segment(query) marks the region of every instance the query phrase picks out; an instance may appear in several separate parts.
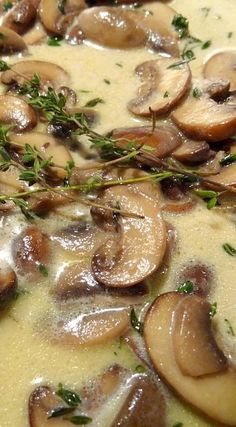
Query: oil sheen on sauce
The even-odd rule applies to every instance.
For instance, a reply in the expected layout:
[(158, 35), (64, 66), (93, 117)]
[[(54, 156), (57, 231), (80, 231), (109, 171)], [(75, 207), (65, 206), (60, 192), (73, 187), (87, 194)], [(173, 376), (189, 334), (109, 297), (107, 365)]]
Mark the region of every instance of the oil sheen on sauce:
[[(28, 427), (27, 401), (30, 393), (38, 384), (47, 384), (55, 386), (61, 382), (77, 390), (88, 379), (96, 376), (105, 368), (115, 362), (123, 366), (134, 368), (138, 364), (138, 360), (125, 345), (121, 346), (116, 342), (94, 348), (72, 348), (54, 345), (42, 337), (35, 325), (40, 329), (40, 323), (44, 321), (45, 313), (53, 312), (54, 308), (50, 291), (55, 277), (66, 262), (65, 253), (58, 252), (57, 259), (48, 279), (41, 279), (40, 283), (24, 282), (24, 288), (28, 291), (17, 300), (9, 312), (1, 318), (0, 370), (1, 374), (0, 389), (0, 427)], [(132, 117), (127, 111), (126, 106), (139, 84), (139, 79), (135, 77), (133, 71), (136, 65), (147, 59), (153, 58), (154, 54), (144, 49), (136, 49), (127, 51), (109, 50), (88, 43), (81, 46), (70, 46), (62, 43), (61, 47), (50, 47), (44, 44), (30, 47), (30, 58), (54, 62), (66, 69), (71, 77), (71, 87), (76, 90), (82, 105), (90, 99), (97, 97), (104, 99), (104, 103), (97, 106), (100, 118), (96, 129), (100, 132), (106, 132), (115, 127), (140, 125), (146, 121)], [(235, 234), (235, 224), (217, 211), (209, 211), (200, 204), (197, 208), (184, 215), (165, 215), (178, 231), (178, 247), (173, 256), (167, 273), (163, 278), (158, 291), (165, 292), (172, 289), (179, 266), (193, 260), (205, 262), (213, 267), (218, 282), (211, 302), (218, 301), (217, 324), (225, 337), (231, 358), (236, 356), (236, 337), (226, 335), (224, 318), (228, 318), (236, 328), (236, 314), (234, 304), (236, 300), (236, 289), (235, 285), (236, 269), (235, 259), (222, 251), (222, 243), (231, 242)], [(203, 63), (211, 53), (222, 48), (229, 48), (235, 46), (236, 40), (235, 24), (236, 16), (235, 0), (175, 0), (167, 4), (189, 19), (191, 33), (203, 40), (211, 40), (211, 45), (206, 51), (196, 47), (195, 53), (197, 59), (190, 64), (194, 78), (201, 73)], [(215, 426), (216, 423), (206, 420), (169, 393), (167, 423), (168, 427), (177, 422), (182, 422), (184, 426), (198, 427)], [(9, 236), (14, 236), (25, 226), (24, 219), (20, 216), (13, 219), (9, 217), (0, 222), (1, 234), (0, 258), (11, 260), (11, 252), (9, 244)], [(47, 228), (49, 232), (60, 225), (60, 216), (48, 220)], [(109, 416), (105, 416), (91, 425), (99, 427), (109, 427)], [(77, 209), (76, 214), (82, 218), (86, 217), (87, 210)], [(155, 12), (155, 4), (145, 4), (146, 8)], [(110, 79), (111, 85), (105, 84), (104, 79)], [(15, 62), (16, 58), (12, 57), (6, 60)], [(229, 31), (233, 33), (231, 38), (227, 38)]]

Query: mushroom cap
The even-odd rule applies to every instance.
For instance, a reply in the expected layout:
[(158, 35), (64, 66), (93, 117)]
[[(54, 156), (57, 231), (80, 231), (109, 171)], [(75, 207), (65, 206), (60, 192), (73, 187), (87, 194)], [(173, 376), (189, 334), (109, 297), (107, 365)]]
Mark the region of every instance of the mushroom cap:
[(153, 110), (157, 115), (161, 115), (167, 113), (175, 107), (187, 92), (190, 86), (191, 78), (191, 72), (189, 67), (186, 63), (178, 67), (170, 68), (176, 61), (176, 59), (164, 58), (147, 61), (137, 66), (135, 70), (136, 74), (140, 77), (143, 83), (141, 87), (138, 90), (137, 97), (132, 100), (128, 103), (128, 108), (133, 114), (144, 116), (150, 116)]
[(24, 131), (30, 130), (35, 127), (37, 123), (37, 119), (36, 114), (33, 108), (29, 105), (22, 99), (15, 96), (7, 95), (0, 95), (0, 122), (2, 123), (9, 124), (14, 126), (14, 130), (19, 132)]
[(221, 51), (211, 56), (204, 65), (203, 74), (205, 78), (213, 78), (226, 79), (230, 81), (230, 90), (232, 91), (236, 90), (236, 50), (224, 50), (226, 51)]
[(87, 6), (84, 0), (66, 0), (64, 9), (65, 11), (65, 15), (61, 12), (58, 6), (58, 0), (41, 0), (39, 6), (39, 16), (43, 25), (46, 29), (48, 31), (55, 34), (63, 34), (66, 30), (69, 25), (73, 20), (75, 16), (79, 14), (83, 9), (87, 7)]
[(213, 419), (227, 425), (236, 426), (236, 372), (229, 368), (221, 372), (196, 378), (184, 375), (180, 369), (175, 358), (173, 347), (173, 323), (174, 315), (177, 305), (186, 297), (176, 292), (170, 292), (159, 296), (152, 305), (146, 315), (144, 323), (144, 337), (147, 349), (152, 362), (159, 375), (185, 400)]
[(218, 174), (210, 175), (207, 177), (212, 181), (213, 181), (217, 184), (222, 184), (228, 186), (226, 185), (236, 186), (236, 164), (234, 163), (232, 164), (231, 164), (222, 168), (221, 169)]
[[(114, 207), (117, 202), (120, 208), (134, 214), (142, 215), (143, 218), (128, 217), (122, 216), (118, 219), (119, 235), (119, 241), (110, 239), (97, 250), (94, 255), (92, 261), (92, 268), (95, 278), (100, 282), (109, 287), (124, 287), (131, 286), (142, 281), (159, 267), (164, 255), (166, 246), (166, 229), (165, 224), (162, 218), (158, 201), (147, 195), (135, 193), (136, 188), (132, 192), (132, 185), (130, 186), (116, 186), (105, 191), (107, 197)], [(145, 239), (148, 234), (149, 238)]]
[(17, 33), (21, 34), (25, 33), (34, 22), (36, 18), (37, 14), (37, 7), (40, 0), (22, 0), (17, 3), (11, 8), (2, 21), (3, 25), (11, 29)]
[(146, 44), (147, 37), (143, 29), (137, 27), (128, 10), (124, 9), (105, 6), (100, 7), (93, 7), (83, 11), (78, 18), (78, 23), (82, 31), (87, 38), (99, 44), (113, 48), (132, 48)]
[(10, 53), (21, 52), (27, 50), (27, 46), (24, 41), (23, 38), (14, 31), (4, 26), (0, 26), (0, 36), (1, 34), (0, 41), (0, 52), (5, 54), (6, 53)]
[(204, 95), (199, 98), (197, 98), (190, 96), (178, 107), (171, 113), (171, 117), (175, 124), (186, 134), (191, 138), (202, 139), (215, 142), (224, 140), (236, 134), (236, 106), (228, 104), (219, 104), (205, 95)]
[(17, 277), (13, 269), (8, 266), (9, 265), (5, 265), (0, 267), (0, 310), (6, 307), (11, 300), (15, 297), (17, 289)]
[(21, 85), (27, 81), (33, 78), (35, 74), (38, 74), (43, 84), (53, 87), (56, 89), (60, 88), (62, 86), (68, 86), (69, 80), (69, 76), (67, 72), (61, 67), (53, 63), (44, 61), (34, 60), (29, 60), (25, 61), (20, 61), (11, 66), (11, 69), (3, 72), (1, 78), (2, 83), (7, 84), (12, 84), (16, 82)]
[(182, 143), (177, 149), (172, 152), (172, 157), (181, 162), (188, 165), (197, 164), (202, 163), (206, 161), (211, 157), (212, 157), (213, 152), (210, 150), (210, 146), (208, 145), (206, 141), (196, 141), (188, 139), (184, 139)]

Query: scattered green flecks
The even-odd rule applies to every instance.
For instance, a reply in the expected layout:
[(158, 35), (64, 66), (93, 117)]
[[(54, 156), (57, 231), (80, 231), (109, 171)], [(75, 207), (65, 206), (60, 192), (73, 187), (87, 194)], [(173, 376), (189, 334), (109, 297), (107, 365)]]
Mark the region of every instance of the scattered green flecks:
[(77, 415), (67, 418), (66, 419), (66, 420), (75, 425), (86, 425), (92, 422), (92, 418), (89, 417), (85, 415)]
[(134, 309), (133, 307), (130, 314), (130, 319), (132, 327), (141, 335), (143, 335), (143, 326), (144, 328), (143, 322), (141, 322), (138, 318)]
[(204, 42), (201, 47), (203, 50), (209, 48), (211, 46), (212, 42), (211, 40), (208, 40)]
[(48, 271), (47, 267), (43, 264), (39, 264), (38, 269), (39, 271), (44, 277), (48, 277)]
[(58, 389), (56, 393), (67, 405), (73, 408), (76, 408), (81, 403), (81, 399), (79, 395), (75, 392), (71, 390), (64, 388), (64, 387), (61, 382), (58, 385)]
[(191, 93), (194, 98), (200, 98), (202, 94), (202, 92), (199, 88), (195, 87), (196, 88), (193, 88)]
[(210, 313), (210, 317), (213, 318), (217, 313), (217, 302), (214, 302), (211, 306)]
[(97, 98), (92, 99), (87, 102), (84, 106), (85, 107), (94, 107), (98, 104), (103, 104), (106, 102), (101, 98), (97, 97)]
[(181, 39), (187, 37), (189, 34), (189, 22), (187, 18), (180, 14), (176, 14), (178, 15), (175, 15), (172, 21), (172, 24), (177, 32), (178, 32), (179, 36)]
[(222, 246), (226, 253), (230, 255), (231, 256), (236, 256), (236, 249), (228, 243), (223, 244)]
[(228, 38), (232, 38), (233, 32), (231, 31), (232, 32), (228, 32), (227, 37)]
[(226, 166), (235, 162), (236, 160), (236, 154), (229, 154), (227, 155), (220, 160), (219, 162), (222, 166)]
[(163, 96), (163, 98), (168, 98), (170, 95), (168, 91), (166, 91)]
[(120, 63), (116, 63), (115, 65), (121, 68), (123, 67), (123, 64)]
[(145, 366), (141, 365), (137, 365), (135, 368), (135, 372), (140, 373), (145, 373), (146, 371), (146, 370)]
[(9, 1), (4, 1), (3, 6), (3, 10), (6, 12), (12, 8), (13, 6), (13, 4)]
[(229, 320), (225, 318), (224, 321), (226, 323), (227, 327), (227, 333), (232, 336), (234, 337), (235, 335), (235, 333), (230, 321)]
[(47, 41), (47, 45), (54, 47), (58, 47), (61, 46), (61, 41), (63, 40), (63, 36), (57, 35), (49, 37)]
[(218, 199), (219, 195), (219, 193), (211, 190), (203, 190), (197, 189), (192, 191), (193, 193), (194, 194), (202, 199), (207, 203), (207, 207), (209, 210), (213, 208), (219, 203)]
[(177, 289), (179, 293), (186, 294), (192, 293), (193, 291), (194, 286), (192, 282), (188, 280), (179, 285), (178, 289)]
[(108, 79), (104, 79), (104, 82), (108, 85), (112, 84), (110, 83), (112, 82)]
[(48, 419), (50, 419), (60, 417), (64, 415), (66, 415), (74, 411), (74, 408), (70, 407), (59, 407), (52, 409), (50, 415), (49, 414)]

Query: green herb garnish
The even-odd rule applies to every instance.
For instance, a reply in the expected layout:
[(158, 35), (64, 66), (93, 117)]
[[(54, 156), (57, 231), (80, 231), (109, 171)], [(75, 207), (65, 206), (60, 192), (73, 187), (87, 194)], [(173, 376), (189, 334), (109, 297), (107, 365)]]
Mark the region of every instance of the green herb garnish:
[(138, 318), (134, 309), (133, 307), (130, 314), (130, 319), (132, 327), (141, 335), (143, 335), (143, 326), (144, 328), (143, 322), (141, 322)]
[(203, 43), (201, 47), (202, 49), (206, 49), (210, 47), (212, 43), (211, 40), (207, 40), (207, 41)]
[(69, 407), (57, 407), (59, 408), (52, 409), (50, 415), (49, 414), (48, 419), (54, 418), (69, 414), (70, 413), (75, 410), (73, 409), (75, 408)]
[(210, 317), (212, 318), (216, 315), (217, 311), (217, 302), (214, 302), (211, 306), (210, 313)]
[(84, 107), (95, 107), (95, 106), (100, 103), (104, 103), (106, 102), (102, 99), (98, 97), (99, 98), (96, 98), (92, 99), (85, 104)]
[(43, 264), (39, 264), (38, 269), (39, 271), (44, 277), (48, 277), (48, 271), (47, 267)]
[(227, 243), (223, 244), (222, 246), (226, 253), (227, 253), (231, 256), (236, 256), (236, 249), (229, 244)]
[(109, 85), (111, 84), (110, 80), (106, 79), (104, 79), (104, 82)]
[(50, 36), (47, 41), (47, 44), (50, 46), (56, 47), (61, 46), (60, 42), (63, 40), (63, 36), (57, 35), (53, 36)]
[(135, 371), (138, 373), (145, 373), (146, 371), (146, 370), (145, 366), (142, 365), (138, 365), (135, 367)]
[(86, 425), (92, 422), (92, 418), (89, 417), (84, 415), (78, 415), (68, 418), (65, 419), (67, 420), (73, 424), (76, 425)]
[(61, 383), (58, 384), (58, 389), (56, 393), (57, 395), (63, 399), (65, 403), (67, 403), (69, 407), (75, 408), (81, 403), (81, 399), (79, 395), (75, 392), (68, 389), (65, 389)]
[(63, 14), (65, 14), (65, 8), (66, 0), (58, 0), (58, 7), (59, 11)]
[(224, 319), (224, 320), (227, 325), (227, 333), (232, 336), (235, 336), (235, 333), (230, 321), (228, 319)]
[(178, 15), (175, 15), (172, 21), (172, 24), (177, 32), (178, 32), (180, 38), (184, 38), (188, 36), (189, 34), (189, 23), (187, 18), (180, 14), (176, 14)]
[(193, 292), (194, 285), (193, 284), (191, 281), (187, 280), (187, 281), (182, 283), (182, 284), (179, 285), (178, 289), (177, 289), (179, 293), (188, 294), (192, 292)]
[(3, 6), (3, 10), (6, 11), (10, 10), (13, 6), (13, 4), (9, 1), (4, 1)]
[(193, 87), (192, 93), (191, 93), (194, 98), (200, 98), (202, 94), (202, 92), (199, 88), (195, 87), (194, 89)]
[(236, 154), (229, 154), (227, 155), (220, 160), (219, 163), (223, 166), (225, 166), (235, 162), (236, 160)]

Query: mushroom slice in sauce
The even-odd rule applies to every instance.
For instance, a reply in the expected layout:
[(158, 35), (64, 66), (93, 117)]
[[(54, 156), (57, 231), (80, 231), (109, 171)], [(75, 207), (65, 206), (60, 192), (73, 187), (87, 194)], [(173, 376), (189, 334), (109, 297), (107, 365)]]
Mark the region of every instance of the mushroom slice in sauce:
[(213, 153), (214, 153), (210, 148), (210, 147), (206, 141), (196, 141), (188, 139), (185, 139), (182, 143), (177, 149), (173, 151), (172, 156), (175, 159), (181, 162), (182, 163), (189, 165), (194, 165), (205, 162), (205, 161), (209, 160), (209, 158), (213, 157)]
[(203, 74), (205, 78), (211, 78), (228, 79), (230, 82), (230, 90), (232, 91), (236, 90), (236, 50), (224, 50), (226, 51), (221, 51), (211, 56), (207, 61), (204, 66)]
[(8, 266), (0, 266), (0, 310), (6, 307), (11, 300), (16, 296), (17, 288), (17, 277), (14, 271)]
[(48, 237), (44, 234), (35, 226), (28, 226), (17, 236), (13, 242), (12, 249), (13, 257), (16, 265), (19, 270), (23, 275), (29, 273), (34, 274), (38, 273), (39, 264), (48, 265), (50, 258), (50, 252), (49, 241)]
[(19, 131), (18, 132), (30, 130), (35, 127), (37, 123), (37, 119), (36, 114), (32, 107), (26, 103), (23, 99), (14, 96), (8, 95), (0, 95), (0, 121), (1, 123), (13, 125), (15, 131)]
[(146, 41), (147, 37), (144, 30), (140, 28), (137, 28), (136, 24), (128, 10), (119, 8), (103, 6), (101, 7), (93, 7), (83, 11), (78, 18), (78, 23), (84, 35), (89, 39), (99, 44), (101, 44), (107, 47), (116, 48), (132, 48), (144, 45)]
[(78, 346), (89, 346), (101, 344), (114, 339), (118, 338), (128, 330), (130, 326), (130, 321), (129, 310), (125, 307), (118, 308), (100, 309), (88, 314), (71, 315), (66, 318), (58, 320), (56, 324), (53, 323), (51, 328), (52, 338), (53, 341), (58, 343), (75, 347)]
[(236, 164), (232, 164), (221, 168), (221, 169), (218, 174), (214, 175), (210, 175), (208, 176), (209, 180), (213, 181), (217, 184), (222, 184), (228, 186), (226, 185), (236, 186)]
[[(144, 145), (149, 146), (154, 150), (150, 152), (158, 158), (162, 158), (167, 156), (175, 150), (181, 145), (181, 140), (180, 136), (178, 132), (173, 126), (169, 125), (158, 125), (158, 123), (153, 131), (151, 127), (146, 126), (125, 128), (114, 129), (112, 133), (112, 139), (118, 140), (117, 145), (123, 147), (125, 147), (130, 141), (134, 141), (137, 147)], [(145, 159), (145, 154), (143, 156)]]
[(137, 66), (135, 70), (137, 75), (142, 79), (143, 84), (139, 89), (136, 97), (128, 103), (128, 108), (133, 114), (144, 116), (150, 116), (154, 111), (158, 116), (169, 112), (176, 106), (187, 92), (189, 88), (191, 79), (191, 72), (188, 64), (183, 64), (178, 67), (170, 68), (176, 61), (175, 59), (165, 58), (159, 58), (161, 59), (147, 61)]
[(22, 0), (10, 9), (10, 10), (4, 18), (2, 22), (3, 25), (11, 29), (17, 33), (21, 34), (25, 33), (34, 22), (36, 18), (37, 14), (37, 7), (39, 3), (39, 0)]
[(224, 103), (219, 104), (204, 94), (198, 98), (190, 96), (178, 107), (172, 112), (171, 117), (175, 124), (187, 135), (194, 139), (204, 139), (208, 141), (220, 141), (232, 137), (236, 132), (236, 106)]
[(39, 6), (39, 15), (42, 22), (47, 31), (56, 34), (64, 34), (67, 28), (73, 20), (75, 16), (79, 14), (82, 10), (86, 8), (87, 6), (84, 0), (68, 0), (62, 4), (61, 9), (57, 0), (50, 0), (48, 3), (48, 0), (41, 0)]
[[(159, 202), (150, 197), (132, 192), (132, 186), (128, 187), (117, 186), (105, 191), (106, 195), (113, 204), (119, 204), (120, 209), (128, 211), (134, 214), (143, 216), (143, 218), (138, 218), (123, 216), (118, 217), (119, 234), (119, 241), (109, 240), (98, 249), (93, 256), (92, 263), (93, 274), (98, 281), (109, 287), (125, 287), (133, 285), (142, 281), (159, 267), (164, 255), (166, 246), (166, 228), (160, 212)], [(144, 237), (148, 235), (148, 240)]]
[(44, 386), (39, 386), (31, 393), (28, 404), (29, 423), (30, 427), (41, 427), (45, 426), (66, 427), (71, 427), (71, 422), (63, 419), (62, 417), (51, 418), (49, 419), (53, 412), (57, 408), (63, 408), (66, 406), (64, 401), (58, 397), (54, 391), (50, 387)]
[(49, 135), (43, 133), (37, 132), (29, 132), (31, 133), (20, 134), (16, 134), (11, 136), (11, 141), (15, 142), (24, 148), (25, 144), (28, 144), (35, 148), (42, 154), (43, 158), (48, 159), (53, 156), (52, 161), (55, 166), (49, 166), (49, 176), (50, 172), (54, 175), (60, 179), (64, 179), (66, 176), (66, 172), (64, 169), (68, 161), (72, 160), (70, 153), (66, 147), (63, 142)]
[(111, 424), (111, 427), (161, 427), (165, 427), (165, 405), (163, 397), (159, 389), (153, 380), (152, 380), (146, 375), (136, 375), (131, 383), (131, 387), (124, 403), (115, 419)]
[(26, 61), (20, 61), (11, 66), (11, 69), (6, 71), (2, 73), (1, 78), (2, 83), (10, 85), (16, 82), (20, 85), (33, 78), (35, 74), (39, 74), (42, 84), (58, 89), (62, 86), (67, 86), (69, 82), (69, 76), (67, 72), (62, 68), (56, 64), (44, 61), (32, 60), (28, 60)]
[(176, 292), (163, 294), (155, 300), (146, 315), (144, 325), (144, 336), (147, 349), (150, 357), (155, 368), (161, 377), (184, 399), (213, 419), (227, 425), (236, 425), (236, 372), (229, 367), (227, 369), (217, 373), (196, 378), (189, 376), (183, 374), (177, 363), (174, 352), (173, 345), (173, 332), (175, 312), (178, 305), (186, 297)]
[(194, 295), (190, 295), (183, 299), (177, 306), (174, 314), (173, 333), (173, 347), (176, 360), (183, 374), (197, 377), (222, 371), (227, 368), (227, 359), (217, 345), (212, 329), (210, 313), (211, 309), (211, 304), (204, 299)]
[(9, 54), (17, 52), (21, 52), (27, 50), (27, 46), (23, 38), (14, 31), (4, 26), (0, 26), (0, 34), (2, 35), (0, 39), (0, 52), (4, 54)]

